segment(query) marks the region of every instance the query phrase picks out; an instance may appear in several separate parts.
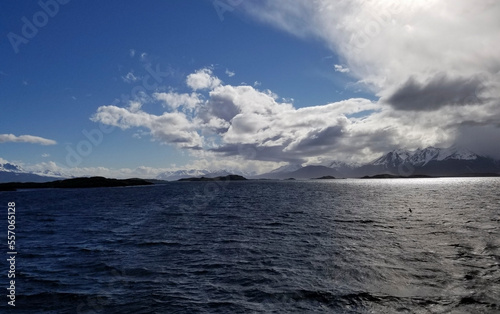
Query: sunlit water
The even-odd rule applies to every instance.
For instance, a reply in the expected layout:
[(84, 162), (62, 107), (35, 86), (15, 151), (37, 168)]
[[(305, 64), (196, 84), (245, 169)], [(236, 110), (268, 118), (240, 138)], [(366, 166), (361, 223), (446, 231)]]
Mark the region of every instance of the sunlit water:
[[(7, 212), (7, 202), (16, 202), (17, 218), (16, 311), (30, 313), (52, 312), (57, 313), (307, 313), (316, 312), (351, 313), (500, 313), (500, 180), (496, 178), (448, 179), (405, 179), (309, 181), (257, 181), (224, 183), (178, 182), (148, 187), (0, 192), (0, 203)], [(3, 285), (7, 287), (6, 260), (0, 263)], [(6, 239), (7, 222), (1, 230), (2, 238)], [(8, 300), (5, 295), (0, 308), (5, 310)]]

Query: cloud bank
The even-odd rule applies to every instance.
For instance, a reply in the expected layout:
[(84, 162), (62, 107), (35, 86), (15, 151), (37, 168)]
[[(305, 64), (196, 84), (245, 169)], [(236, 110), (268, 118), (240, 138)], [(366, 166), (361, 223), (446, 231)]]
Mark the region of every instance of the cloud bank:
[[(337, 56), (340, 62), (330, 69), (338, 75), (349, 75), (372, 91), (379, 101), (357, 98), (312, 107), (296, 108), (293, 103), (283, 102), (271, 91), (255, 86), (225, 84), (214, 72), (213, 68), (202, 68), (186, 77), (186, 86), (192, 90), (186, 94), (173, 91), (154, 93), (151, 98), (163, 107), (163, 114), (154, 114), (143, 111), (141, 101), (128, 107), (101, 106), (91, 120), (123, 128), (147, 129), (152, 138), (162, 143), (188, 149), (194, 156), (215, 162), (223, 156), (224, 161), (242, 165), (267, 165), (285, 162), (313, 163), (325, 160), (368, 161), (387, 151), (398, 147), (411, 149), (430, 146), (471, 145), (479, 153), (486, 153), (500, 158), (500, 150), (491, 147), (500, 137), (500, 18), (500, 2), (488, 0), (471, 2), (467, 0), (445, 1), (430, 0), (412, 1), (352, 0), (348, 1), (310, 0), (264, 0), (244, 2), (237, 8), (262, 23), (266, 23), (301, 38), (313, 37), (325, 43)], [(481, 135), (472, 142), (471, 134)], [(295, 95), (280, 95), (288, 98)]]
[(0, 143), (14, 142), (19, 143), (27, 143), (45, 145), (56, 145), (57, 143), (56, 141), (36, 136), (28, 135), (23, 135), (17, 136), (13, 134), (0, 134)]
[[(482, 144), (476, 145), (478, 150), (489, 150), (490, 140), (499, 136), (498, 123), (492, 117), (498, 118), (500, 110), (500, 56), (497, 52), (500, 48), (500, 2), (488, 0), (472, 1), (463, 0), (451, 1), (423, 0), (419, 1), (375, 0), (332, 1), (326, 0), (264, 0), (244, 3), (239, 9), (261, 22), (266, 23), (302, 38), (316, 37), (339, 56), (343, 66), (334, 66), (337, 71), (348, 67), (349, 74), (370, 89), (380, 98), (380, 103), (393, 112), (389, 115), (401, 122), (408, 122), (418, 128), (417, 123), (424, 123), (445, 132), (448, 136), (434, 137), (438, 144), (468, 142), (464, 126), (473, 124), (478, 128), (484, 128), (483, 137), (478, 139)], [(433, 138), (426, 138), (423, 132), (420, 137), (427, 142), (433, 142)], [(408, 121), (407, 116), (415, 117), (415, 121)], [(425, 144), (416, 142), (412, 146)], [(498, 150), (494, 154), (500, 157)], [(434, 112), (432, 117), (427, 112)]]
[(149, 98), (157, 101), (163, 108), (163, 114), (154, 114), (143, 111), (140, 100), (132, 101), (128, 107), (108, 106), (100, 106), (91, 120), (123, 129), (135, 128), (146, 129), (153, 139), (161, 143), (189, 149), (194, 156), (214, 160), (221, 157), (236, 163), (255, 161), (273, 163), (289, 162), (298, 163), (313, 163), (325, 159), (336, 159), (354, 161), (364, 161), (374, 158), (389, 147), (408, 146), (424, 142), (429, 145), (447, 138), (446, 134), (433, 126), (436, 122), (435, 116), (431, 114), (426, 116), (394, 112), (390, 107), (366, 99), (358, 98), (317, 106), (295, 108), (293, 104), (279, 101), (279, 97), (269, 90), (260, 90), (253, 86), (243, 85), (236, 86), (225, 84), (209, 70), (203, 68), (193, 74), (202, 74), (204, 84), (192, 84), (192, 74), (186, 78), (186, 84), (194, 91), (187, 93), (167, 92), (155, 93)]

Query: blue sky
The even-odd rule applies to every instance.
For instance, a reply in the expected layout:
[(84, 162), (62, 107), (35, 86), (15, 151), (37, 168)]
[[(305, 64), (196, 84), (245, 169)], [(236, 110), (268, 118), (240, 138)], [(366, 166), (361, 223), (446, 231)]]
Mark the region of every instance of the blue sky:
[[(485, 0), (477, 3), (472, 14), (463, 14), (470, 4), (460, 0), (453, 10), (446, 4), (423, 0), (420, 6), (386, 7), (387, 2), (358, 0), (343, 6), (334, 1), (192, 1), (32, 1), (9, 1), (0, 3), (1, 52), (0, 71), (0, 158), (38, 169), (47, 168), (80, 174), (101, 172), (128, 175), (141, 166), (148, 176), (169, 168), (237, 168), (258, 171), (268, 170), (287, 163), (317, 163), (337, 159), (349, 161), (369, 160), (386, 150), (398, 147), (446, 146), (457, 142), (493, 156), (499, 152), (473, 140), (479, 136), (487, 142), (498, 139), (497, 120), (498, 95), (491, 92), (498, 84), (499, 58), (479, 45), (498, 45), (498, 23), (494, 17), (500, 7)], [(36, 34), (31, 34), (25, 20), (35, 24)], [(447, 12), (449, 20), (438, 18), (442, 12)], [(189, 75), (198, 83), (188, 84)], [(114, 128), (109, 132), (102, 131), (105, 126)], [(445, 94), (436, 97), (435, 89)], [(472, 40), (462, 43), (463, 36)]]

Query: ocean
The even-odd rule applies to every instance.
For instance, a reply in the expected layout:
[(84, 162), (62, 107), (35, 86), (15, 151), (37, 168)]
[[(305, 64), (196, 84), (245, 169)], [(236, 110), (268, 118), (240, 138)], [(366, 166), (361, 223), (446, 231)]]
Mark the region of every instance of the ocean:
[(9, 201), (16, 203), (15, 311), (19, 313), (500, 313), (500, 178), (441, 178), (437, 179), (363, 179), (287, 181), (178, 182), (152, 186), (116, 188), (25, 190), (0, 193), (0, 203), (4, 213), (1, 233), (4, 258), (0, 265), (0, 280), (4, 289), (0, 311), (15, 310), (8, 297), (7, 210)]

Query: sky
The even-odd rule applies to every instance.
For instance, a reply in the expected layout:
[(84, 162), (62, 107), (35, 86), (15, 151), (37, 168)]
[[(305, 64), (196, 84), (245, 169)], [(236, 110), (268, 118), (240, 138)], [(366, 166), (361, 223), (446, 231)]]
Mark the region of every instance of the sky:
[(500, 159), (500, 2), (493, 0), (470, 1), (466, 0), (293, 0), (97, 1), (57, 0), (23, 1), (0, 1), (0, 161), (9, 161), (34, 171), (51, 171), (74, 175), (102, 175), (116, 177), (153, 177), (164, 171), (182, 169), (240, 170), (262, 173), (287, 164), (320, 164), (333, 161), (368, 162), (395, 148), (411, 149), (457, 145)]

